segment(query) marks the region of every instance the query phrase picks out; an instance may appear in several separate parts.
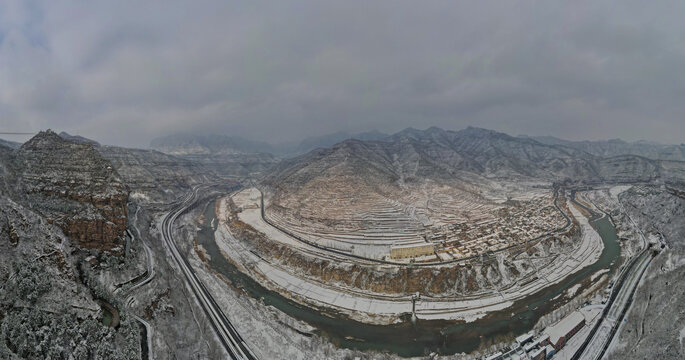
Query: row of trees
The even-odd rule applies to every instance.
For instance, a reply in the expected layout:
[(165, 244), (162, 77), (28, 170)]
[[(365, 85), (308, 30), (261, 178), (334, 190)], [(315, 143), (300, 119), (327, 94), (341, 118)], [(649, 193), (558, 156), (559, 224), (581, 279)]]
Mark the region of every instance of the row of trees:
[(25, 261), (15, 262), (12, 267), (13, 274), (12, 276), (11, 287), (18, 298), (27, 300), (30, 304), (34, 304), (41, 296), (51, 290), (52, 284), (48, 276), (45, 276), (45, 268), (40, 262), (36, 261), (33, 262)]
[(128, 320), (123, 322), (117, 331), (112, 328), (104, 326), (95, 319), (80, 319), (66, 306), (60, 313), (52, 313), (28, 308), (16, 309), (7, 313), (0, 326), (0, 336), (6, 349), (23, 358), (30, 359), (74, 359), (78, 360), (95, 359), (139, 359), (140, 355), (138, 346), (140, 339), (136, 324)]
[[(0, 308), (0, 358), (7, 359), (23, 358), (28, 359), (73, 359), (77, 360), (96, 359), (140, 359), (140, 330), (138, 324), (124, 313), (120, 314), (120, 326), (116, 329), (103, 325), (97, 318), (83, 318), (69, 305), (63, 305), (56, 311), (39, 307), (45, 301), (38, 301), (45, 296), (60, 296), (50, 291), (52, 286), (44, 266), (38, 261), (16, 261), (12, 266), (12, 274), (9, 281), (10, 292), (6, 293), (5, 304), (6, 308)], [(116, 298), (102, 286), (87, 270), (84, 279), (94, 296), (101, 298), (113, 304), (117, 304)]]

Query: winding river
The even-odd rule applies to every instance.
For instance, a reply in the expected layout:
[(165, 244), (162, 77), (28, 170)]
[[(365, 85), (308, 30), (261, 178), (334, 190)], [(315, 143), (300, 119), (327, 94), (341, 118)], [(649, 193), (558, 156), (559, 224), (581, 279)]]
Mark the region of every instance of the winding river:
[(604, 249), (598, 261), (563, 280), (559, 283), (546, 288), (514, 304), (505, 310), (492, 313), (476, 321), (468, 323), (438, 320), (418, 320), (414, 325), (409, 321), (393, 325), (370, 325), (342, 318), (333, 318), (322, 314), (316, 310), (299, 304), (265, 288), (248, 276), (242, 273), (222, 256), (215, 241), (214, 234), (217, 224), (215, 210), (215, 201), (211, 201), (204, 211), (205, 222), (198, 234), (198, 243), (202, 245), (210, 256), (209, 265), (254, 298), (262, 300), (266, 305), (270, 305), (297, 319), (304, 321), (316, 328), (316, 332), (326, 337), (339, 346), (364, 350), (390, 351), (401, 356), (420, 356), (434, 351), (443, 354), (466, 353), (471, 352), (488, 343), (510, 338), (531, 330), (540, 317), (566, 302), (564, 296), (559, 296), (568, 288), (583, 281), (599, 270), (606, 269), (615, 270), (620, 253), (616, 230), (606, 216), (600, 218), (594, 213), (590, 222), (600, 235), (604, 244)]

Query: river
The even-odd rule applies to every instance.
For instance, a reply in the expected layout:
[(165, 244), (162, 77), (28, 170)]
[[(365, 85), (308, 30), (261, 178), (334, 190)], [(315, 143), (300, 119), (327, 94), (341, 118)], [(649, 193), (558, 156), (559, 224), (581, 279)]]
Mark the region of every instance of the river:
[(210, 256), (210, 266), (253, 297), (315, 327), (318, 333), (326, 337), (339, 346), (364, 350), (389, 351), (405, 357), (425, 355), (431, 352), (437, 352), (441, 354), (468, 353), (477, 349), (481, 346), (516, 336), (531, 330), (540, 317), (566, 302), (563, 296), (557, 296), (570, 287), (581, 282), (599, 270), (608, 268), (611, 272), (615, 270), (620, 253), (616, 230), (606, 216), (600, 218), (594, 214), (591, 223), (603, 239), (604, 249), (599, 260), (595, 263), (566, 278), (561, 282), (546, 288), (514, 304), (505, 310), (492, 313), (478, 320), (468, 323), (438, 320), (418, 320), (414, 325), (409, 321), (392, 325), (371, 325), (343, 318), (333, 318), (322, 314), (318, 311), (292, 301), (264, 287), (248, 276), (242, 273), (222, 256), (215, 241), (214, 234), (217, 225), (214, 200), (208, 204), (204, 212), (205, 222), (198, 234), (198, 243), (202, 245)]

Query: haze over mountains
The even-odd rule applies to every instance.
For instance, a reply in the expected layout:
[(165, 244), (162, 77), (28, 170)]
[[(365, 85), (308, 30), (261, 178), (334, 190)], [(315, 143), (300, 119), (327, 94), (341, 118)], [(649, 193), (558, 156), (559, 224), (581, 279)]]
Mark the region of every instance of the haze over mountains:
[[(551, 204), (555, 181), (573, 185), (598, 184), (644, 184), (676, 193), (677, 199), (663, 192), (650, 203), (625, 204), (640, 220), (640, 209), (647, 205), (656, 216), (645, 221), (669, 238), (677, 238), (682, 229), (677, 216), (682, 213), (681, 190), (685, 179), (685, 162), (677, 160), (682, 145), (669, 146), (642, 142), (630, 143), (614, 140), (602, 142), (572, 142), (547, 138), (516, 137), (495, 131), (470, 127), (456, 132), (433, 127), (423, 130), (409, 128), (390, 136), (377, 132), (352, 135), (341, 133), (305, 141), (288, 155), (311, 149), (293, 157), (282, 159), (258, 149), (271, 145), (222, 136), (168, 138), (157, 143), (166, 152), (101, 145), (81, 136), (44, 131), (23, 144), (0, 145), (0, 234), (3, 263), (26, 264), (41, 254), (55, 257), (55, 265), (46, 266), (53, 289), (77, 295), (63, 296), (63, 301), (96, 309), (94, 299), (82, 285), (75, 270), (91, 252), (106, 251), (117, 254), (125, 250), (124, 231), (138, 215), (127, 210), (131, 203), (152, 208), (161, 204), (174, 202), (196, 185), (209, 183), (234, 184), (229, 178), (248, 184), (257, 179), (266, 197), (269, 218), (284, 224), (299, 225), (302, 231), (334, 235), (356, 228), (353, 235), (368, 239), (397, 226), (396, 238), (413, 238), (455, 230), (447, 226), (495, 216), (493, 211), (510, 205), (543, 200)], [(159, 331), (176, 340), (163, 322), (189, 321), (193, 319), (157, 312)], [(175, 308), (182, 309), (182, 294), (169, 297)], [(39, 302), (58, 297), (52, 291), (39, 294)], [(21, 323), (26, 315), (12, 312), (11, 318)], [(154, 224), (153, 217), (141, 218), (139, 224)], [(6, 278), (11, 269), (0, 266), (0, 274)], [(130, 279), (141, 271), (132, 268), (130, 274), (121, 276)], [(47, 248), (39, 239), (54, 239)], [(385, 244), (367, 248), (369, 255)], [(668, 217), (661, 217), (663, 206), (667, 206)], [(363, 251), (360, 244), (353, 251)], [(65, 288), (80, 289), (69, 292)]]
[[(297, 142), (275, 144), (263, 141), (247, 139), (238, 135), (224, 135), (220, 134), (202, 135), (182, 133), (159, 137), (154, 139), (150, 142), (150, 148), (169, 155), (186, 156), (225, 155), (262, 153), (286, 158), (300, 155), (318, 148), (327, 148), (345, 140), (352, 139), (367, 141), (392, 139), (400, 136), (404, 136), (423, 131), (412, 128), (408, 128), (394, 134), (388, 134), (375, 130), (358, 133), (350, 133), (342, 131), (319, 136), (309, 137)], [(610, 157), (622, 155), (636, 155), (656, 160), (662, 160), (685, 161), (685, 144), (666, 144), (645, 140), (640, 140), (631, 142), (620, 139), (571, 141), (551, 136), (540, 136), (518, 135), (517, 138), (533, 140), (545, 145), (561, 146), (578, 150), (601, 157)], [(72, 135), (61, 131), (60, 136), (68, 140), (100, 146), (99, 142), (77, 135)], [(22, 144), (18, 142), (0, 139), (0, 144), (12, 148), (17, 148)], [(439, 128), (427, 128), (426, 132), (434, 131)]]
[(637, 155), (653, 159), (683, 161), (685, 161), (685, 144), (675, 145), (669, 145), (646, 141), (627, 142), (620, 139), (616, 139), (596, 141), (571, 141), (548, 136), (537, 136), (533, 137), (521, 136), (527, 138), (531, 138), (542, 143), (552, 145), (560, 145), (582, 150), (591, 154), (605, 157), (623, 155)]
[[(359, 133), (338, 132), (324, 135), (306, 138), (299, 142), (276, 144), (246, 139), (239, 136), (178, 134), (161, 137), (151, 140), (150, 148), (172, 155), (220, 155), (244, 153), (269, 153), (279, 157), (291, 157), (303, 154), (315, 149), (330, 147), (347, 139), (368, 140), (383, 140), (422, 131), (412, 128), (408, 128), (392, 135), (375, 130)], [(610, 157), (622, 155), (636, 155), (657, 160), (664, 160), (685, 161), (685, 144), (663, 144), (644, 140), (629, 142), (619, 139), (588, 141), (571, 141), (549, 136), (537, 136), (519, 135), (518, 138), (535, 140), (541, 144), (559, 146), (580, 150), (601, 157)]]
[(667, 178), (674, 175), (672, 166), (665, 166), (662, 160), (650, 159), (636, 155), (600, 156), (569, 146), (543, 144), (535, 139), (516, 137), (490, 130), (470, 127), (459, 131), (448, 131), (434, 127), (424, 130), (409, 128), (379, 141), (347, 140), (325, 149), (319, 149), (298, 157), (284, 161), (267, 177), (267, 181), (282, 184), (287, 181), (306, 182), (313, 176), (319, 176), (328, 171), (353, 175), (366, 178), (374, 174), (381, 174), (394, 181), (408, 182), (419, 179), (453, 179), (457, 176), (466, 174), (489, 178), (525, 178), (549, 181), (569, 179), (577, 181), (630, 181), (647, 180), (661, 176)]
[[(267, 180), (296, 171), (299, 177), (308, 172), (308, 168), (334, 169), (352, 174), (385, 172), (386, 177), (409, 182), (418, 178), (450, 178), (461, 174), (465, 179), (476, 175), (485, 179), (519, 177), (550, 181), (569, 179), (576, 181), (643, 181), (659, 178), (667, 181), (679, 177), (685, 156), (685, 145), (665, 145), (646, 141), (630, 142), (619, 140), (591, 141), (569, 141), (551, 137), (512, 136), (495, 131), (471, 127), (458, 131), (453, 131), (433, 127), (423, 130), (408, 128), (392, 135), (376, 131), (354, 134), (342, 132), (306, 139), (296, 144), (275, 145), (234, 136), (216, 135), (205, 136), (182, 134), (157, 138), (150, 143), (154, 153), (142, 154), (150, 151), (103, 146), (93, 140), (61, 132), (61, 137), (74, 142), (92, 145), (111, 160), (121, 156), (142, 156), (148, 160), (153, 158), (166, 164), (186, 162), (185, 169), (200, 166), (222, 176), (244, 176), (263, 172), (277, 164), (276, 171), (268, 174)], [(17, 148), (19, 143), (7, 142), (6, 147)], [(287, 159), (279, 163), (279, 158)]]
[(21, 143), (7, 140), (1, 139), (0, 140), (0, 145), (10, 148), (16, 149), (20, 147), (21, 145)]
[(244, 153), (269, 153), (279, 156), (289, 156), (301, 154), (322, 147), (328, 147), (347, 139), (374, 140), (385, 139), (388, 135), (375, 130), (371, 131), (353, 134), (341, 132), (306, 138), (300, 142), (277, 144), (271, 144), (264, 142), (248, 140), (238, 136), (216, 135), (207, 135), (177, 134), (153, 139), (150, 144), (150, 148), (174, 155), (220, 155)]
[[(425, 130), (409, 128), (381, 140), (346, 140), (327, 148), (315, 149), (303, 155), (283, 160), (261, 177), (261, 189), (265, 195), (266, 211), (272, 221), (289, 227), (289, 231), (302, 231), (305, 237), (310, 234), (340, 234), (352, 228), (361, 238), (370, 238), (377, 232), (394, 233), (403, 240), (414, 241), (423, 235), (444, 233), (443, 226), (469, 222), (473, 219), (490, 219), (493, 209), (503, 206), (511, 199), (526, 201), (536, 189), (547, 189), (549, 196), (555, 183), (573, 185), (680, 182), (685, 178), (685, 162), (649, 159), (635, 154), (604, 157), (566, 146), (545, 144), (529, 138), (515, 137), (495, 131), (470, 127), (456, 132), (433, 127)], [(357, 246), (353, 251), (376, 254), (373, 250)]]

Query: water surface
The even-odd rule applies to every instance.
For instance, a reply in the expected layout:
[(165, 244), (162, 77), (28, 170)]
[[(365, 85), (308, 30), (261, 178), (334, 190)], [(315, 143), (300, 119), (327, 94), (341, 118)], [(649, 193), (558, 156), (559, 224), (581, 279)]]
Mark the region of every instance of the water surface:
[(215, 201), (211, 201), (204, 211), (205, 222), (198, 234), (198, 242), (204, 247), (211, 258), (209, 262), (211, 267), (226, 277), (236, 286), (244, 290), (248, 295), (276, 308), (295, 318), (306, 322), (316, 328), (316, 332), (328, 338), (338, 346), (363, 350), (389, 351), (405, 357), (424, 355), (434, 351), (442, 354), (469, 353), (484, 345), (521, 334), (531, 330), (539, 318), (565, 302), (564, 296), (556, 297), (570, 287), (584, 280), (599, 270), (608, 268), (613, 271), (620, 253), (620, 247), (617, 241), (616, 230), (608, 219), (594, 214), (591, 223), (600, 235), (604, 243), (604, 249), (599, 260), (556, 284), (541, 290), (501, 311), (492, 313), (481, 319), (468, 323), (438, 320), (419, 320), (415, 325), (408, 321), (400, 324), (388, 325), (372, 325), (324, 314), (320, 311), (299, 304), (267, 289), (248, 276), (242, 273), (222, 256), (215, 241), (214, 234), (216, 227)]

